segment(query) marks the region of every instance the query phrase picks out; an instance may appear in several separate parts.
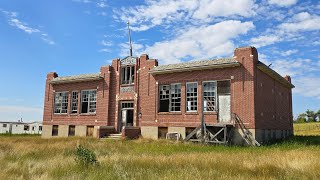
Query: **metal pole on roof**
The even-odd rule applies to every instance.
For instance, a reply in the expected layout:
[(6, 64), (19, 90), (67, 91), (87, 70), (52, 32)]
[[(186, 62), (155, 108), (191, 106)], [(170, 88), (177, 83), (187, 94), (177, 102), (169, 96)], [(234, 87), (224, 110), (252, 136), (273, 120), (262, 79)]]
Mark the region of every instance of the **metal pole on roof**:
[(129, 21), (127, 22), (128, 30), (129, 41), (130, 49), (130, 55), (132, 58), (132, 49), (131, 36), (130, 29), (129, 25), (130, 25)]

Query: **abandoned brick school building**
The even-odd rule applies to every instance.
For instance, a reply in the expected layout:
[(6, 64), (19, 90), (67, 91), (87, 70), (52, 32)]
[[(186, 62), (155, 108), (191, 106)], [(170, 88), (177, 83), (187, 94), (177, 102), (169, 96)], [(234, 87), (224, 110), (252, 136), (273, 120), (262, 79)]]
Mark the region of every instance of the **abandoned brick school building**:
[[(133, 57), (129, 56), (123, 59), (114, 59), (111, 65), (102, 66), (99, 73), (61, 77), (55, 72), (48, 73), (46, 81), (44, 106), (43, 127), (42, 137), (92, 136), (99, 138), (118, 133), (125, 137), (141, 136), (145, 138), (151, 138), (156, 139), (164, 136), (168, 133), (178, 133), (182, 138), (186, 138), (195, 129), (200, 126), (202, 117), (206, 125), (210, 126), (232, 127), (233, 131), (225, 131), (225, 134), (234, 133), (228, 137), (236, 143), (243, 143), (241, 137), (243, 132), (235, 122), (236, 118), (240, 119), (243, 125), (259, 143), (290, 136), (293, 132), (292, 99), (292, 86), (290, 76), (282, 77), (276, 72), (258, 60), (258, 54), (255, 47), (242, 47), (234, 50), (234, 56), (230, 58), (224, 58), (212, 60), (192, 61), (184, 63), (164, 65), (158, 65), (157, 59), (149, 59), (148, 55), (143, 54), (139, 57)], [(219, 136), (215, 136), (218, 132), (211, 128), (211, 136), (219, 142)]]

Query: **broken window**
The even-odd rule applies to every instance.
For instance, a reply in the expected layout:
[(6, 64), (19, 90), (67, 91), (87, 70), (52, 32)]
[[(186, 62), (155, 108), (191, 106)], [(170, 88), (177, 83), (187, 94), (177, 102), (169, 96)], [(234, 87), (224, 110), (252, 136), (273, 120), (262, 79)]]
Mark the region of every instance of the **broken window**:
[(96, 90), (83, 90), (81, 93), (82, 98), (81, 99), (81, 113), (95, 113), (96, 111)]
[(6, 128), (7, 126), (7, 124), (3, 124), (3, 127)]
[(186, 99), (187, 100), (186, 107), (187, 111), (197, 111), (197, 86), (198, 86), (197, 82), (194, 82), (190, 83), (186, 83), (186, 90), (187, 88)]
[(133, 84), (134, 82), (135, 67), (133, 66), (125, 66), (127, 67), (122, 67), (121, 70), (121, 84)]
[(73, 125), (69, 125), (68, 137), (69, 136), (75, 136), (75, 126)]
[(68, 110), (68, 92), (59, 92), (55, 93), (55, 100), (54, 113), (57, 114), (66, 114)]
[(42, 131), (42, 126), (39, 126), (39, 131)]
[(171, 111), (181, 111), (181, 84), (171, 84)]
[(24, 125), (24, 131), (29, 131), (29, 126), (28, 125)]
[(53, 125), (52, 128), (52, 136), (58, 136), (58, 125)]
[(204, 111), (215, 111), (216, 109), (216, 91), (216, 82), (214, 81), (210, 81), (208, 82), (203, 82), (203, 91)]
[(159, 99), (160, 101), (159, 108), (159, 112), (169, 112), (170, 94), (170, 86), (168, 85), (160, 85)]
[(77, 91), (73, 91), (72, 93), (71, 106), (71, 113), (74, 114), (78, 112), (78, 92)]

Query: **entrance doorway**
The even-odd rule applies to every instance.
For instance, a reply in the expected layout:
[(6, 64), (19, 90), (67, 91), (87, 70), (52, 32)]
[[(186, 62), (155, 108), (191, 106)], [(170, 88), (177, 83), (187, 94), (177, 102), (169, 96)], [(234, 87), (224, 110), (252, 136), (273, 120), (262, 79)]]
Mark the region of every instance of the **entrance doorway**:
[(122, 131), (122, 128), (126, 126), (133, 126), (134, 112), (134, 108), (133, 104), (135, 103), (132, 102), (121, 102), (121, 120), (119, 124), (119, 130)]

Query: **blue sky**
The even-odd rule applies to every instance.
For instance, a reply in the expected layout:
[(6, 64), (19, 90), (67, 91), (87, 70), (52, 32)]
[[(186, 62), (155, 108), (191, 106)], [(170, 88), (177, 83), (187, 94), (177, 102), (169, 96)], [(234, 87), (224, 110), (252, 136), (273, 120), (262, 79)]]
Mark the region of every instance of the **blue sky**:
[(62, 1), (34, 0), (23, 1), (17, 0), (9, 1), (0, 1), (0, 62), (0, 120), (16, 120), (22, 118), (26, 121), (42, 120), (45, 79), (48, 72), (56, 71), (60, 76), (99, 72), (100, 66), (107, 64), (114, 58), (122, 58), (129, 54), (126, 26), (127, 20), (131, 22), (134, 55), (138, 56), (142, 53), (147, 53), (152, 58), (157, 58), (160, 64), (175, 63), (198, 59), (203, 59), (232, 56), (234, 48), (242, 46), (257, 46), (260, 60), (268, 64), (282, 75), (291, 75), (296, 87), (293, 91), (293, 108), (295, 116), (307, 109), (316, 110), (320, 108), (320, 2), (308, 0), (264, 0), (260, 1), (248, 0), (157, 0), (129, 0), (66, 0)]

